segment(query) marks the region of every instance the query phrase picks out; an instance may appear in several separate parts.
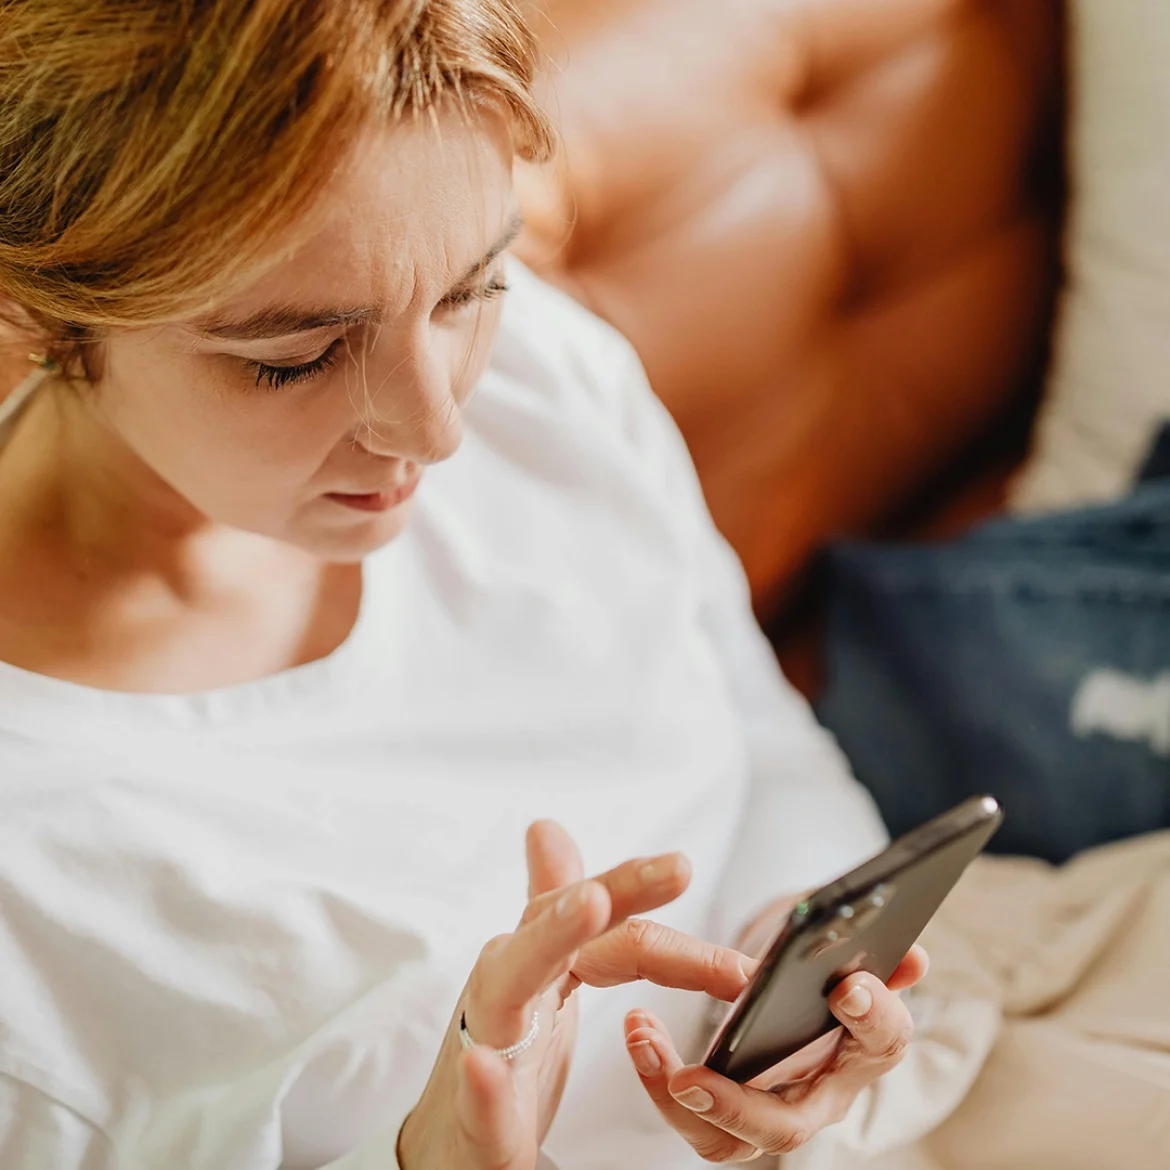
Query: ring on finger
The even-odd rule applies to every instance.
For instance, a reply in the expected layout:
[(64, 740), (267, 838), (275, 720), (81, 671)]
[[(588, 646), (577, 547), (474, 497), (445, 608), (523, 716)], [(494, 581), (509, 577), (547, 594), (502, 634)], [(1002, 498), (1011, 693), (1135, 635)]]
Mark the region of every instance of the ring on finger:
[[(528, 1050), (535, 1044), (540, 1034), (541, 1026), (541, 1016), (539, 1009), (534, 1011), (531, 1024), (525, 1036), (514, 1044), (504, 1048), (489, 1049), (506, 1062), (511, 1062)], [(467, 1027), (466, 1013), (462, 1012), (460, 1017), (459, 1034), (460, 1042), (463, 1048), (482, 1047), (471, 1035)]]

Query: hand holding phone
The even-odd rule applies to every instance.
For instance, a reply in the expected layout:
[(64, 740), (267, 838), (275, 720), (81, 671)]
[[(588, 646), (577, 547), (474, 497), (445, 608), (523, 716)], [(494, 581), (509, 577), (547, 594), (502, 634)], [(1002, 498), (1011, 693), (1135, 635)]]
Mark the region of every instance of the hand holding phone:
[(797, 904), (767, 952), (758, 971), (713, 1038), (703, 1064), (743, 1084), (796, 1053), (838, 1025), (828, 1005), (828, 995), (847, 975), (864, 970), (887, 982), (971, 861), (980, 853), (1003, 819), (996, 800), (985, 796), (967, 802), (904, 836), (875, 858)]
[[(647, 1012), (632, 1012), (626, 1019), (627, 1045), (644, 1087), (664, 1117), (702, 1156), (712, 1161), (746, 1161), (761, 1154), (788, 1154), (815, 1132), (841, 1119), (863, 1089), (898, 1064), (913, 1031), (908, 1009), (895, 992), (916, 982), (925, 971), (924, 956), (913, 943), (971, 860), (980, 852), (1003, 818), (997, 803), (988, 797), (970, 801), (907, 835), (874, 859), (800, 902), (778, 933), (759, 968), (717, 1032), (703, 1065), (684, 1066), (663, 1024)], [(766, 1073), (759, 1083), (772, 1092), (747, 1083)]]

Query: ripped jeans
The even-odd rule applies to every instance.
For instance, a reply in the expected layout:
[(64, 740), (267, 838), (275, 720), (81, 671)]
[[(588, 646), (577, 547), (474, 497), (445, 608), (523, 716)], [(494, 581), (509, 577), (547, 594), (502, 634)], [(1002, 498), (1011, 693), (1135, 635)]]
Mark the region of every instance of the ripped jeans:
[[(826, 651), (828, 684), (817, 713), (839, 741), (896, 835), (968, 796), (989, 791), (1003, 802), (1007, 816), (992, 848), (1059, 862), (1090, 846), (1170, 826), (1170, 479), (1150, 475), (1121, 503), (1040, 517), (996, 521), (951, 544), (913, 546), (845, 544), (830, 552), (831, 591)], [(1148, 469), (1163, 473), (1170, 444), (1168, 429)]]

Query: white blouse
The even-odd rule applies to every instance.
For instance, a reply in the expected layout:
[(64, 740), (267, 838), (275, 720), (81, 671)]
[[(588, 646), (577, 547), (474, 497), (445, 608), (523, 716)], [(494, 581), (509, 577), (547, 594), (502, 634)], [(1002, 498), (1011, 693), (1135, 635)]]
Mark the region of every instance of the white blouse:
[[(661, 917), (690, 932), (725, 934), (768, 899), (833, 877), (882, 845), (885, 835), (874, 809), (801, 699), (786, 686), (753, 619), (740, 567), (712, 527), (683, 444), (626, 342), (575, 304), (515, 265), (497, 353), (469, 410), (461, 453), (425, 476), (408, 533), (366, 561), (362, 613), (350, 638), (328, 659), (255, 683), (192, 696), (138, 696), (95, 691), (0, 665), (0, 1167), (66, 1170), (389, 1170), (397, 1131), (423, 1086), (458, 993), (481, 944), (514, 925), (525, 900), (524, 829), (536, 817), (556, 817), (576, 837), (591, 873), (636, 855), (683, 848), (694, 864), (693, 888)], [(656, 1116), (627, 1060), (620, 1021), (629, 1006), (653, 1007), (686, 1037), (704, 1014), (701, 997), (640, 987), (583, 993), (579, 1053), (546, 1153), (564, 1170), (677, 1170), (702, 1164)]]

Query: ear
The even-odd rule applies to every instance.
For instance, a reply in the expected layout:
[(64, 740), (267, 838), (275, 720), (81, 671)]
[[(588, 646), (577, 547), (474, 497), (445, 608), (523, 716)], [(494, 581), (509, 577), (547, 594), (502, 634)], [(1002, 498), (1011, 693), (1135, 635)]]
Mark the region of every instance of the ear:
[[(0, 398), (22, 381), (31, 370), (30, 357), (51, 356), (57, 361), (66, 377), (78, 378), (95, 384), (101, 375), (104, 351), (101, 345), (89, 340), (59, 340), (66, 333), (41, 319), (13, 300), (0, 294)], [(49, 340), (57, 335), (58, 341)]]

